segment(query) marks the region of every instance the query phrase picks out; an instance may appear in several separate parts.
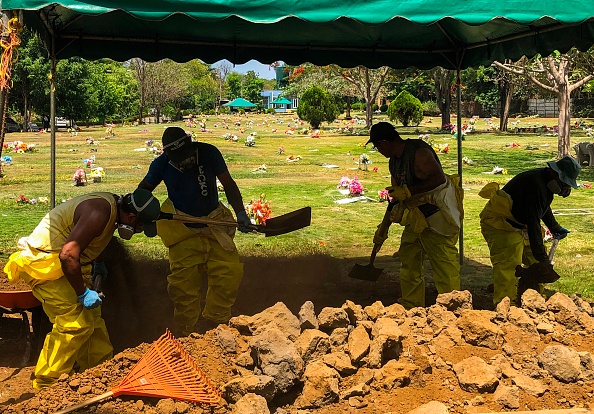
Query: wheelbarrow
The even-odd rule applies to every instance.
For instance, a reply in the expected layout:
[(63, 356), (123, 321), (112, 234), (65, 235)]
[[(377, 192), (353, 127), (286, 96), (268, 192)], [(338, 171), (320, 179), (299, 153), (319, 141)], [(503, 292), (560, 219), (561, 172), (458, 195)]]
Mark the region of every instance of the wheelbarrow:
[[(36, 334), (36, 327), (40, 326), (43, 316), (43, 311), (39, 301), (29, 289), (25, 291), (0, 291), (0, 316), (7, 314), (20, 314), (23, 324), (23, 329), (27, 343), (23, 360), (23, 365), (27, 364), (31, 356), (33, 338), (32, 331)], [(27, 311), (31, 312), (31, 323)]]

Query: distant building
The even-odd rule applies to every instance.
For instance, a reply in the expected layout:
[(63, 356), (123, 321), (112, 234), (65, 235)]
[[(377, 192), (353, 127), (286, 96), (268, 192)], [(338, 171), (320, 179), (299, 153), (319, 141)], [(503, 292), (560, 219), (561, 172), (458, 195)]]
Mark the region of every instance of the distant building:
[(287, 110), (291, 110), (297, 108), (299, 103), (299, 99), (295, 97), (284, 97), (280, 98), (283, 93), (283, 90), (265, 90), (260, 93), (262, 98), (262, 102), (264, 109), (274, 108), (276, 112), (287, 112)]

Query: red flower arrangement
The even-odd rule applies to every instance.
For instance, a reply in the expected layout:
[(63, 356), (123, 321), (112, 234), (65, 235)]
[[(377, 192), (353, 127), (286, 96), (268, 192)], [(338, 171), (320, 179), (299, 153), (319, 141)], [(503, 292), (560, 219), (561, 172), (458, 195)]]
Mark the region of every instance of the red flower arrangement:
[(258, 200), (253, 200), (253, 198), (247, 206), (246, 204), (246, 211), (249, 217), (254, 221), (256, 225), (265, 225), (266, 221), (271, 215), (271, 210), (269, 201), (265, 200), (265, 194), (261, 194)]

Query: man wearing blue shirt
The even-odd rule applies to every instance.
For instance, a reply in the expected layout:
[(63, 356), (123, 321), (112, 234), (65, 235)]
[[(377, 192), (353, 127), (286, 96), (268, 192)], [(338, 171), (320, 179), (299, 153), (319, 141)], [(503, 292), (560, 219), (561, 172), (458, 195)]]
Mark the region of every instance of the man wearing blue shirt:
[[(213, 327), (220, 323), (227, 323), (231, 316), (231, 308), (235, 301), (243, 273), (243, 266), (233, 239), (236, 229), (232, 227), (187, 223), (170, 220), (159, 220), (155, 228), (145, 227), (145, 235), (152, 236), (158, 234), (169, 249), (170, 273), (168, 277), (168, 291), (174, 305), (174, 334), (186, 336), (195, 330), (201, 314), (200, 303), (200, 291), (203, 273), (208, 276), (208, 288), (206, 294), (206, 303), (202, 312), (204, 329)], [(234, 221), (231, 211), (219, 201), (216, 181), (217, 177), (224, 189), (228, 201), (235, 212), (239, 231), (251, 232), (246, 226), (250, 224), (238, 186), (231, 176), (221, 153), (215, 146), (205, 143), (193, 142), (183, 129), (178, 127), (169, 127), (164, 132), (162, 139), (164, 153), (153, 161), (139, 187), (152, 191), (162, 182), (166, 184), (168, 196), (160, 208), (164, 212), (212, 218), (219, 220)]]

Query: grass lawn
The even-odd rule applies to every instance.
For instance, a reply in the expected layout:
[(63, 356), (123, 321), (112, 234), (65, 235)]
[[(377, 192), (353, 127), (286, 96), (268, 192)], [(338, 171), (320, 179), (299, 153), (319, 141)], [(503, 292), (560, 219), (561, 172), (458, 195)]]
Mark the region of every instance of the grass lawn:
[[(193, 132), (196, 139), (216, 145), (222, 152), (246, 202), (265, 194), (275, 216), (306, 206), (312, 207), (311, 227), (281, 236), (265, 238), (261, 235), (238, 235), (235, 240), (243, 256), (293, 256), (321, 254), (339, 258), (358, 258), (364, 261), (371, 251), (373, 234), (385, 211), (385, 204), (378, 202), (378, 191), (390, 184), (387, 159), (363, 145), (368, 139), (363, 125), (341, 119), (324, 127), (317, 138), (303, 131), (308, 124), (297, 123), (293, 114), (261, 115), (205, 117), (208, 133), (180, 122), (166, 125), (118, 126), (113, 128), (115, 136), (108, 136), (105, 127), (85, 127), (75, 137), (62, 130), (57, 133), (56, 162), (56, 197), (57, 201), (93, 191), (107, 191), (122, 194), (134, 190), (145, 174), (154, 155), (148, 149), (147, 140), (159, 142), (165, 126), (178, 125)], [(463, 183), (465, 198), (463, 288), (487, 285), (490, 281), (490, 265), (487, 246), (480, 232), (478, 216), (486, 201), (477, 195), (481, 187), (492, 180), (504, 183), (516, 174), (525, 170), (543, 166), (556, 155), (558, 137), (536, 133), (521, 134), (488, 132), (488, 120), (479, 119), (476, 123), (477, 132), (467, 135), (463, 143), (463, 156), (471, 160), (463, 165)], [(35, 145), (35, 152), (15, 153), (6, 148), (2, 154), (12, 157), (12, 163), (4, 168), (6, 176), (0, 182), (0, 265), (4, 265), (9, 254), (14, 251), (18, 239), (29, 234), (49, 208), (48, 204), (16, 204), (17, 197), (23, 195), (30, 199), (50, 196), (50, 133), (12, 133), (6, 135), (5, 144), (16, 140)], [(576, 214), (578, 209), (592, 209), (594, 190), (581, 187), (565, 199), (556, 197), (552, 207), (559, 213), (558, 221), (573, 232), (560, 243), (555, 259), (556, 269), (563, 277), (549, 288), (569, 294), (577, 293), (594, 300), (594, 283), (590, 280), (594, 267), (594, 215)], [(449, 152), (438, 155), (447, 173), (457, 173), (457, 143), (452, 135), (438, 132), (439, 119), (427, 119), (418, 127), (396, 127), (404, 138), (414, 138), (427, 133), (434, 145), (449, 145)], [(342, 176), (358, 177), (371, 200), (346, 204), (335, 203), (344, 197), (336, 187)], [(135, 254), (149, 258), (166, 258), (167, 254), (159, 239), (136, 235), (127, 245)], [(94, 154), (96, 165), (105, 169), (103, 182), (74, 187), (71, 176)], [(390, 254), (397, 250), (401, 228), (394, 226), (378, 260), (393, 261)], [(521, 126), (556, 125), (557, 119), (521, 119)], [(594, 182), (594, 168), (585, 167), (577, 182), (586, 183)], [(572, 129), (572, 144), (586, 140), (584, 131)], [(371, 161), (366, 171), (359, 169), (358, 161), (361, 154), (366, 154)], [(160, 185), (154, 192), (161, 201), (166, 198), (165, 185)], [(256, 132), (255, 146), (244, 145), (249, 132)], [(506, 168), (508, 174), (492, 174), (494, 167)], [(238, 141), (225, 140), (224, 135), (237, 135)], [(377, 116), (373, 122), (385, 120), (385, 116)], [(354, 132), (341, 132), (352, 125)]]

